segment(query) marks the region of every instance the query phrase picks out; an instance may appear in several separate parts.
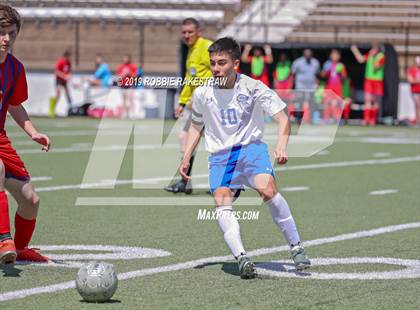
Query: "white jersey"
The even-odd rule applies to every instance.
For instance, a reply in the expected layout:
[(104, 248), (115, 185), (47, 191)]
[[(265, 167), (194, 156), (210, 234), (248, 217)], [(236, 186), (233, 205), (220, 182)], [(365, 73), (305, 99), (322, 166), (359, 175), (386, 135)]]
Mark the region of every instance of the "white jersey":
[(205, 86), (198, 87), (193, 93), (192, 112), (192, 122), (199, 125), (204, 125), (205, 140), (206, 150), (213, 153), (228, 149), (235, 145), (246, 145), (253, 141), (262, 140), (264, 129), (264, 112), (271, 116), (283, 110), (287, 106), (276, 93), (260, 81), (251, 78), (242, 74), (238, 74), (235, 84), (233, 89), (223, 89)]

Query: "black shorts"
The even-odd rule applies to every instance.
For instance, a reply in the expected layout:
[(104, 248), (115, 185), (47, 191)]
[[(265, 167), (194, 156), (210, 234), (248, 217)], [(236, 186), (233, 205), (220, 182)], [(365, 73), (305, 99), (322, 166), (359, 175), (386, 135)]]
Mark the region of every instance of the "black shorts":
[(56, 86), (60, 86), (67, 87), (67, 81), (61, 80), (63, 79), (57, 79), (56, 77)]

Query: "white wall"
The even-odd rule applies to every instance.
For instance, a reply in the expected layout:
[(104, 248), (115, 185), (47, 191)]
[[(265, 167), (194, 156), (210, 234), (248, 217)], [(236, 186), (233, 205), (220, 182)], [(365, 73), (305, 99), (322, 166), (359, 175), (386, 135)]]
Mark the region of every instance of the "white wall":
[[(26, 109), (30, 115), (44, 116), (48, 116), (50, 97), (55, 96), (55, 79), (53, 74), (39, 73), (27, 73), (28, 86), (29, 90), (29, 96), (28, 100), (25, 104)], [(165, 107), (167, 91), (163, 89), (134, 89), (134, 118), (144, 118), (146, 114), (146, 109), (159, 109), (159, 117), (163, 117), (165, 112)], [(112, 89), (96, 88), (90, 88), (90, 95), (95, 106), (102, 107), (109, 109), (116, 109), (123, 104), (122, 99), (122, 94), (123, 90), (117, 87), (110, 88)], [(86, 89), (83, 85), (83, 80), (90, 76), (84, 75), (73, 75), (70, 85), (70, 91), (74, 105), (79, 106), (85, 102), (86, 94)], [(68, 106), (63, 92), (57, 105), (56, 112), (58, 116), (67, 116)]]

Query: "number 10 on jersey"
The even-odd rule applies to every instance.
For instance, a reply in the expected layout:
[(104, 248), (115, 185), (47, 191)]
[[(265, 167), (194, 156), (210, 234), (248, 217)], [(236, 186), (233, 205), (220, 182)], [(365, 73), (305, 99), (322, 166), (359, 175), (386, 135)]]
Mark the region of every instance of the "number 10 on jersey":
[(221, 109), (220, 111), (221, 119), (221, 123), (224, 127), (225, 126), (229, 124), (232, 125), (236, 125), (238, 122), (236, 111), (236, 109), (232, 108), (228, 108), (230, 109)]

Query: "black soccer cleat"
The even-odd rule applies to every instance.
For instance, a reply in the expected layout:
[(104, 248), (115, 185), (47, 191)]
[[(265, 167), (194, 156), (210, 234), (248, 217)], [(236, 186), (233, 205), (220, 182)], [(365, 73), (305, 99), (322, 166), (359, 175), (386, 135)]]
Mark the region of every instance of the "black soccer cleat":
[(165, 187), (164, 190), (174, 193), (174, 194), (179, 193), (184, 193), (188, 195), (192, 194), (192, 188), (189, 183), (183, 180), (181, 180)]

